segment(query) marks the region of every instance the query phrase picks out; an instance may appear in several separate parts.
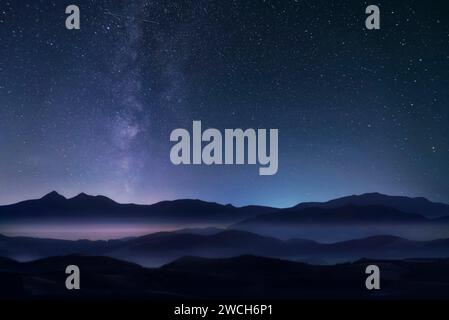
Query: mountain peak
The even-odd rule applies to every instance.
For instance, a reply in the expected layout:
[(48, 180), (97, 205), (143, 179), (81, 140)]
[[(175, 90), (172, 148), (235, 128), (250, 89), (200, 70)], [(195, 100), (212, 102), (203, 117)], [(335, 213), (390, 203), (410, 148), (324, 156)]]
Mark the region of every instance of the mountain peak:
[(359, 195), (353, 195), (356, 196), (361, 196), (359, 197), (368, 196), (376, 196), (387, 197), (389, 196), (378, 192), (366, 192), (368, 193), (364, 193)]
[(105, 196), (98, 195), (96, 196), (90, 195), (83, 192), (68, 200), (79, 202), (86, 202), (90, 203), (93, 201), (98, 204), (102, 203), (104, 204), (108, 203), (107, 204), (117, 203), (115, 201)]
[(59, 192), (53, 191), (43, 196), (41, 199), (46, 200), (56, 201), (59, 200), (66, 200), (66, 198), (58, 193)]
[(364, 193), (359, 195), (354, 195), (351, 197), (360, 198), (365, 198), (384, 199), (388, 199), (405, 200), (416, 201), (431, 202), (431, 201), (424, 197), (416, 197), (400, 196), (388, 195), (377, 192), (372, 192), (368, 193)]
[(93, 197), (94, 196), (91, 196), (83, 192), (80, 193), (72, 198), (70, 199), (81, 199)]

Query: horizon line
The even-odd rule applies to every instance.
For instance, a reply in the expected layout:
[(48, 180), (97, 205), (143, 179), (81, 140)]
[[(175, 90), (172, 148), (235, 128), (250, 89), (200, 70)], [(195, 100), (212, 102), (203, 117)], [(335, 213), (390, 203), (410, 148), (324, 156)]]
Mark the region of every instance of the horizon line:
[(35, 200), (39, 200), (44, 198), (49, 195), (55, 194), (67, 200), (74, 199), (81, 196), (96, 197), (101, 197), (106, 198), (118, 204), (127, 205), (127, 204), (140, 205), (147, 205), (149, 206), (158, 204), (163, 202), (186, 201), (200, 201), (205, 203), (209, 203), (216, 204), (224, 206), (232, 206), (237, 208), (241, 208), (251, 206), (256, 206), (267, 207), (277, 209), (285, 209), (294, 207), (300, 204), (307, 203), (325, 203), (330, 201), (347, 197), (355, 196), (359, 196), (371, 194), (376, 194), (391, 197), (400, 197), (414, 199), (424, 199), (430, 202), (437, 204), (449, 205), (449, 203), (436, 201), (433, 201), (426, 197), (422, 196), (416, 196), (394, 195), (383, 193), (377, 191), (365, 192), (357, 194), (350, 194), (336, 197), (325, 200), (319, 201), (300, 201), (290, 206), (282, 207), (258, 204), (250, 204), (238, 206), (231, 203), (224, 203), (216, 201), (208, 200), (204, 200), (197, 198), (187, 198), (167, 199), (158, 201), (151, 203), (122, 202), (117, 201), (111, 197), (100, 194), (95, 194), (97, 195), (81, 192), (71, 197), (66, 196), (55, 190), (52, 190), (39, 197), (20, 200), (12, 203), (0, 204), (0, 207), (5, 206), (13, 205), (27, 201)]

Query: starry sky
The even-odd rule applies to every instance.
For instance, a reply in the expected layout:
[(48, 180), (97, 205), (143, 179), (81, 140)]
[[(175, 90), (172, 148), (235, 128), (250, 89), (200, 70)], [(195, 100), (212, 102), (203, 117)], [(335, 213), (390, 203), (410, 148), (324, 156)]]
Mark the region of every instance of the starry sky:
[[(303, 201), (319, 201), (341, 196), (375, 191), (395, 195), (424, 196), (436, 201), (449, 202), (449, 21), (447, 1), (366, 1), (283, 0), (222, 1), (208, 0), (166, 1), (3, 0), (0, 4), (0, 203), (4, 204), (41, 196), (53, 189), (69, 197), (82, 192), (105, 195), (121, 202), (152, 203), (164, 199), (194, 198), (238, 205), (260, 204), (284, 207)], [(170, 132), (178, 127), (191, 130), (192, 120), (201, 120), (204, 128), (279, 128), (279, 172), (272, 176), (258, 176), (258, 166), (174, 166), (170, 161)], [(381, 12), (381, 29), (372, 31), (365, 29), (365, 8), (371, 4), (379, 5)], [(79, 5), (81, 13), (81, 30), (67, 30), (65, 8), (71, 4)]]

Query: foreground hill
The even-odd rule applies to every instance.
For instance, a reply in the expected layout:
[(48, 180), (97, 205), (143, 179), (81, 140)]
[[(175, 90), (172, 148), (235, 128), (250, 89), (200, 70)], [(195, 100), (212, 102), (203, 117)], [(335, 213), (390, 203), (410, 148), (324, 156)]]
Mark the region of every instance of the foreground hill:
[[(326, 298), (351, 299), (393, 299), (416, 298), (426, 299), (439, 298), (449, 298), (449, 260), (363, 260), (352, 263), (329, 266), (317, 266), (294, 262), (251, 256), (243, 256), (225, 259), (212, 259), (185, 257), (157, 269), (149, 269), (133, 264), (105, 257), (64, 256), (50, 258), (27, 263), (20, 263), (5, 259), (0, 259), (0, 297), (15, 298), (103, 299), (108, 298), (206, 299), (322, 299)], [(365, 269), (368, 264), (375, 264), (380, 267), (382, 274), (380, 291), (367, 291), (364, 286), (366, 276)], [(81, 273), (81, 290), (68, 291), (65, 287), (65, 267), (71, 264), (79, 266)]]

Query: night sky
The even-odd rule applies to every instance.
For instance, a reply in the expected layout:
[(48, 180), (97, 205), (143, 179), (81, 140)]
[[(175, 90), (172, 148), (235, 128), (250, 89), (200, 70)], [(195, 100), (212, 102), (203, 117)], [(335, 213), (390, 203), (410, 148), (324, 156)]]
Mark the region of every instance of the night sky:
[[(445, 1), (328, 1), (320, 0), (260, 1), (98, 1), (26, 1), (2, 0), (0, 6), (0, 203), (4, 204), (40, 196), (52, 190), (71, 197), (81, 192), (106, 195), (120, 202), (152, 203), (164, 199), (194, 198), (238, 205), (262, 204), (285, 207), (301, 201), (324, 200), (340, 196), (375, 191), (394, 195), (423, 196), (436, 201), (449, 202), (449, 4)], [(192, 120), (201, 120), (204, 128), (279, 128), (279, 172), (272, 176), (259, 176), (258, 165), (230, 166), (174, 166), (170, 161), (170, 132), (178, 127), (191, 130)], [(370, 4), (380, 5), (382, 29), (371, 31), (365, 29), (365, 9)], [(79, 5), (81, 12), (81, 30), (67, 30), (65, 8), (71, 4)]]

